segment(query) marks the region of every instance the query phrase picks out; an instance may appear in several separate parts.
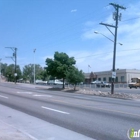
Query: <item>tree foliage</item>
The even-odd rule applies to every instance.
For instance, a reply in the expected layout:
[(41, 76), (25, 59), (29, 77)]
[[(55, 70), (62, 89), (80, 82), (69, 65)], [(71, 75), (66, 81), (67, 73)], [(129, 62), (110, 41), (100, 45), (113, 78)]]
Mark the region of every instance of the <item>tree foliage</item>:
[(74, 58), (75, 57), (69, 57), (66, 53), (60, 52), (62, 53), (56, 52), (55, 51), (54, 58), (54, 59), (47, 58), (46, 61), (46, 65), (47, 65), (46, 69), (48, 74), (52, 76), (57, 78), (58, 79), (63, 79), (63, 89), (64, 87), (64, 81), (66, 78), (66, 73), (70, 67), (72, 67), (76, 62)]
[(80, 72), (77, 68), (73, 67), (72, 68), (68, 70), (66, 74), (66, 78), (68, 82), (74, 85), (74, 91), (76, 89), (76, 85), (84, 81), (85, 78), (83, 73), (80, 69)]
[(6, 63), (4, 65), (2, 62), (1, 67), (1, 74), (6, 77), (6, 70), (8, 66)]
[[(5, 70), (4, 70), (6, 78), (7, 76), (8, 81), (15, 81), (15, 75), (14, 77), (15, 71), (15, 65), (13, 64), (11, 64), (5, 68), (7, 69)], [(22, 74), (20, 68), (18, 64), (16, 67), (16, 72), (17, 74), (16, 79), (20, 79)]]
[[(27, 64), (29, 65), (25, 65), (23, 69), (23, 78), (25, 81), (28, 80), (32, 83), (34, 82), (34, 64)], [(44, 72), (45, 70), (38, 64), (36, 64), (35, 67), (35, 79), (43, 79), (41, 80), (45, 79), (44, 76), (45, 76)]]

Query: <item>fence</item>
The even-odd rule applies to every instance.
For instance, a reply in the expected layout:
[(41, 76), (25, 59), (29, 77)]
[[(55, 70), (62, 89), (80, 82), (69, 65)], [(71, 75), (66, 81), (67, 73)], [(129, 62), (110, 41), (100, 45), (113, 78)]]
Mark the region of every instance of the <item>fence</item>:
[[(93, 88), (95, 89), (98, 88), (96, 89), (101, 88), (108, 88), (110, 87), (106, 87), (96, 86), (96, 84), (80, 84), (76, 86), (78, 87), (76, 88), (80, 87), (78, 88)], [(126, 83), (115, 83), (114, 86), (116, 88), (128, 88), (128, 84)], [(69, 87), (72, 87), (72, 85), (69, 85)]]

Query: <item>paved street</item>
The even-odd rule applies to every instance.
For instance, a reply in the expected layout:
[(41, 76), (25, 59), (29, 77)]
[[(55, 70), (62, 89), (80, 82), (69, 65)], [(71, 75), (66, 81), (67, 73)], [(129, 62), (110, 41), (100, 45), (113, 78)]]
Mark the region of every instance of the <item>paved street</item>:
[(19, 84), (16, 85), (7, 83), (3, 84), (0, 84), (0, 104), (4, 105), (38, 118), (45, 121), (61, 127), (78, 133), (93, 139), (100, 140), (126, 140), (128, 139), (127, 135), (127, 131), (132, 128), (136, 130), (140, 130), (140, 102), (136, 101), (128, 100), (117, 99), (88, 95), (62, 92), (60, 91), (51, 91), (44, 88), (43, 89), (33, 85), (32, 86)]

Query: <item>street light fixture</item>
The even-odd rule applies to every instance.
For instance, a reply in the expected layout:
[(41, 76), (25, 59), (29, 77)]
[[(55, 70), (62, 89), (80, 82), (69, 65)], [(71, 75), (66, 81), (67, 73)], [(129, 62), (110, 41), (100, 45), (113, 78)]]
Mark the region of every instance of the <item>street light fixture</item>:
[[(114, 41), (105, 35), (97, 31), (94, 31), (95, 34), (100, 34), (114, 43)], [(123, 45), (123, 44), (119, 42), (116, 44), (122, 45)]]
[(33, 50), (34, 54), (34, 85), (35, 83), (35, 53), (36, 49)]
[[(102, 25), (103, 25), (113, 34), (114, 38), (114, 43), (113, 56), (113, 60), (112, 75), (112, 83), (111, 86), (112, 84), (111, 89), (111, 94), (114, 94), (114, 81), (116, 77), (115, 66), (116, 52), (117, 39), (117, 35), (118, 21), (122, 19), (121, 18), (122, 14), (120, 13), (119, 15), (119, 9), (121, 9), (125, 10), (126, 8), (118, 4), (110, 3), (110, 5), (111, 5), (115, 8), (115, 12), (113, 14), (113, 18), (116, 22), (115, 21), (115, 26), (113, 25), (108, 24), (104, 23), (99, 23)], [(108, 27), (114, 28), (115, 29), (115, 33), (112, 32)]]
[[(111, 32), (114, 36), (115, 40), (114, 38), (114, 41), (103, 34), (98, 32), (99, 31), (94, 31), (94, 33), (103, 35), (105, 37), (114, 43), (114, 47), (113, 56), (113, 63), (112, 76), (111, 90), (111, 94), (114, 94), (114, 79), (116, 76), (115, 68), (115, 64), (116, 50), (116, 44), (123, 45), (122, 43), (117, 43), (116, 40), (116, 35), (115, 35)], [(116, 33), (116, 32), (115, 31), (115, 33)]]

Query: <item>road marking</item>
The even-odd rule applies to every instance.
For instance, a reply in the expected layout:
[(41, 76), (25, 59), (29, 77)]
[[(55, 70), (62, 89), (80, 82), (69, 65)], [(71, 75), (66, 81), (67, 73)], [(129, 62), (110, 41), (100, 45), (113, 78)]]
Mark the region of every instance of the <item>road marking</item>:
[(27, 94), (32, 94), (32, 92), (18, 92), (16, 93)]
[(43, 109), (45, 109), (57, 112), (65, 114), (67, 114), (67, 115), (71, 113), (61, 111), (59, 110), (54, 109), (42, 106)]
[(0, 95), (0, 97), (8, 99), (8, 97)]
[(49, 97), (53, 97), (50, 95), (36, 95), (38, 94), (32, 96), (39, 97), (44, 96)]
[[(84, 107), (92, 109), (101, 110), (111, 112), (117, 113), (130, 115), (140, 117), (140, 114), (131, 113), (117, 110), (108, 109), (104, 108), (96, 107), (85, 105), (81, 105), (73, 103), (71, 104), (76, 105), (80, 107)], [(51, 101), (57, 101), (55, 102), (63, 103), (71, 105), (70, 103), (64, 101), (58, 100), (51, 99), (53, 100)]]

